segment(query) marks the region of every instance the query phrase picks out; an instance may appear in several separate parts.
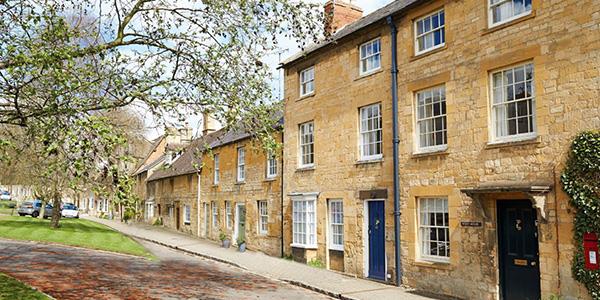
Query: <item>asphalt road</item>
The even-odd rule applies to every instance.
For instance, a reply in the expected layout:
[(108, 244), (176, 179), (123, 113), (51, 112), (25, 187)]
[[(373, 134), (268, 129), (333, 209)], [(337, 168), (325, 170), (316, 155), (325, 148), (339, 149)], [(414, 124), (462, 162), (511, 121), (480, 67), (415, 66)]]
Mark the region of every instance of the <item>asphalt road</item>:
[(162, 246), (146, 242), (141, 242), (144, 246), (158, 257), (158, 261), (153, 261), (142, 258), (99, 251), (56, 245), (48, 245), (29, 242), (19, 242), (0, 239), (0, 272), (10, 275), (36, 288), (57, 299), (244, 299), (331, 299), (323, 295), (282, 282), (262, 277), (229, 265), (184, 254)]

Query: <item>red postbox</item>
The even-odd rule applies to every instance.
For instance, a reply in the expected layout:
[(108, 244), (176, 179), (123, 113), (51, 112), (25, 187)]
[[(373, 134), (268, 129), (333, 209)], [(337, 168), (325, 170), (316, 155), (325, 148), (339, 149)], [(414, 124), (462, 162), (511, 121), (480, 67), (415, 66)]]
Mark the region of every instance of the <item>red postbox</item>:
[(598, 254), (599, 250), (598, 249), (598, 238), (596, 233), (584, 233), (583, 237), (583, 241), (585, 261), (585, 265), (586, 269), (591, 270), (596, 270), (600, 269), (600, 266)]

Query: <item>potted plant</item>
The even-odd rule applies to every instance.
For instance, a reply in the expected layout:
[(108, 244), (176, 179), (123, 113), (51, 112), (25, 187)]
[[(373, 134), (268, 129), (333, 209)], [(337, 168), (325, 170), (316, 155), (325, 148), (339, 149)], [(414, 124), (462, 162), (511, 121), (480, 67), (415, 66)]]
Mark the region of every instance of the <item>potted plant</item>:
[(244, 239), (240, 237), (240, 239), (239, 237), (237, 241), (238, 247), (238, 251), (241, 252), (245, 252), (246, 248), (245, 240)]
[(231, 241), (225, 233), (221, 231), (219, 237), (222, 243), (222, 247), (225, 248), (229, 248), (231, 244)]

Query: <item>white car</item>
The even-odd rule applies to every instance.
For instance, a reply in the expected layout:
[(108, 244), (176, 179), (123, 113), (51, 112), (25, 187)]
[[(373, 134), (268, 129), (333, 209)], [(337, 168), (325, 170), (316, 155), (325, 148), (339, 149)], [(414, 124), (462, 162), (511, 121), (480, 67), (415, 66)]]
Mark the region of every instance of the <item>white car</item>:
[(0, 200), (11, 200), (11, 194), (7, 191), (0, 191)]
[(61, 216), (65, 218), (79, 218), (79, 214), (78, 209), (74, 204), (70, 203), (65, 203), (67, 204), (64, 204), (62, 209), (61, 212)]

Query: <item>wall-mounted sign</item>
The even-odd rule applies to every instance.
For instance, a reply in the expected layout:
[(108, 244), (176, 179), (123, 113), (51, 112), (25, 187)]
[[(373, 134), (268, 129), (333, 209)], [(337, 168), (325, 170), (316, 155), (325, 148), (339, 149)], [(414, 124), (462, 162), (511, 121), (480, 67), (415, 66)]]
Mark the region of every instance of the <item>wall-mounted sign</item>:
[(460, 223), (462, 227), (482, 227), (482, 225), (483, 225), (481, 221), (461, 221)]

